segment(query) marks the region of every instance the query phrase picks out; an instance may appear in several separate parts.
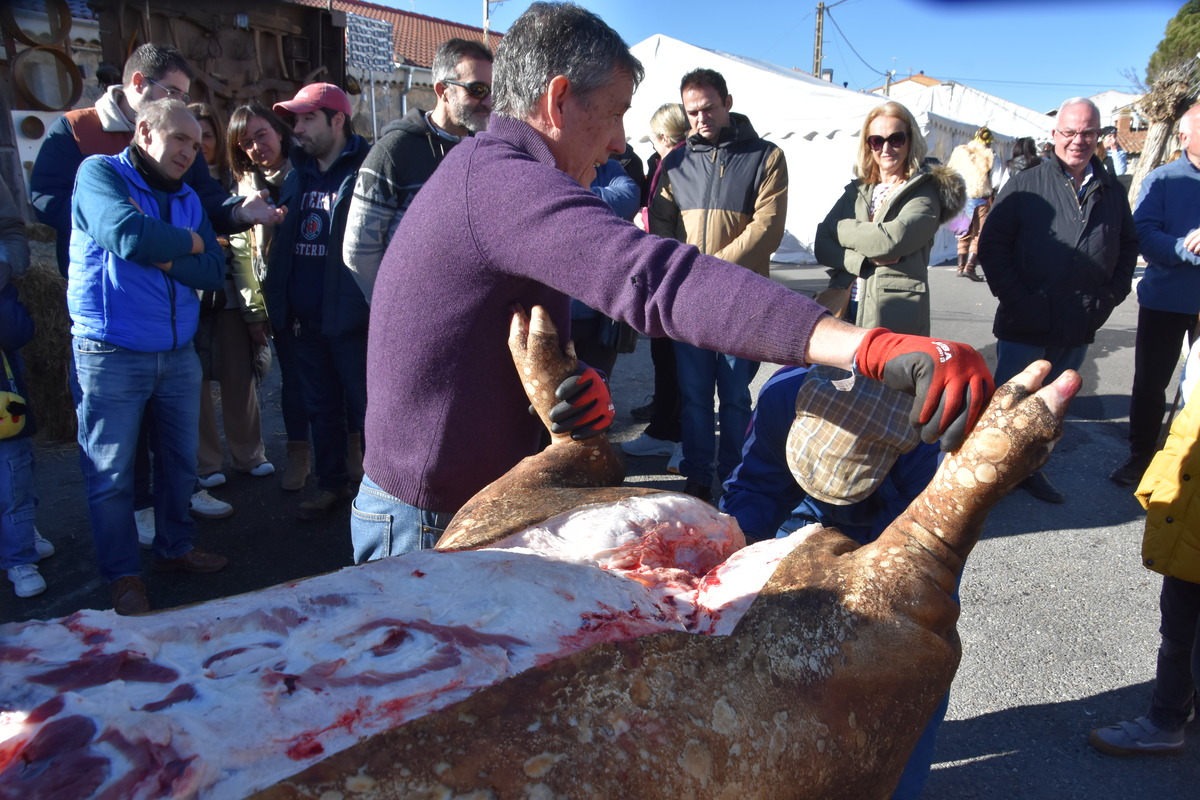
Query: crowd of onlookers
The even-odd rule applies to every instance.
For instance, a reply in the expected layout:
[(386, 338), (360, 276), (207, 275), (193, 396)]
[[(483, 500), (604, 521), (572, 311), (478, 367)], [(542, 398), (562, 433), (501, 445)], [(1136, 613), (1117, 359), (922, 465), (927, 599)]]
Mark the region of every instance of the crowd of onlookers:
[[(650, 425), (623, 449), (632, 456), (665, 455), (690, 496), (719, 501), (753, 539), (785, 534), (815, 520), (869, 541), (929, 482), (941, 449), (957, 448), (994, 387), (1041, 358), (1051, 363), (1047, 380), (1081, 365), (1097, 331), (1130, 291), (1139, 248), (1149, 264), (1142, 280), (1128, 459), (1110, 478), (1123, 486), (1138, 483), (1156, 452), (1168, 381), (1200, 309), (1200, 235), (1196, 234), (1200, 110), (1188, 111), (1180, 126), (1183, 157), (1151, 174), (1133, 212), (1117, 176), (1125, 171), (1124, 153), (1100, 126), (1099, 109), (1083, 97), (1062, 103), (1045, 157), (1025, 139), (1004, 159), (984, 126), (942, 166), (929, 158), (920, 127), (904, 105), (885, 101), (864, 119), (849, 183), (817, 229), (814, 252), (831, 276), (820, 306), (765, 279), (786, 222), (788, 175), (783, 151), (758, 135), (717, 71), (693, 69), (650, 122), (655, 153), (644, 169), (626, 142), (621, 119), (643, 74), (640, 62), (599, 18), (571, 4), (535, 4), (511, 29), (495, 57), (479, 43), (454, 38), (440, 46), (432, 67), (437, 104), (389, 124), (373, 147), (355, 131), (350, 99), (334, 84), (312, 83), (283, 103), (240, 105), (224, 125), (211, 107), (190, 101), (192, 69), (175, 49), (146, 43), (94, 107), (67, 113), (50, 129), (33, 170), (30, 193), (39, 219), (55, 228), (73, 330), (71, 387), (97, 564), (121, 615), (150, 610), (138, 547), (151, 549), (154, 570), (220, 571), (228, 560), (194, 547), (195, 517), (223, 517), (234, 509), (209, 493), (232, 471), (264, 479), (277, 473), (263, 447), (258, 390), (265, 371), (278, 361), (287, 456), (278, 480), (290, 492), (316, 484), (295, 508), (300, 518), (321, 518), (352, 500), (350, 530), (356, 562), (431, 547), (463, 502), (537, 448), (543, 435), (504, 347), (511, 320), (538, 305), (575, 338), (580, 370), (557, 388), (552, 433), (581, 439), (604, 432), (614, 415), (604, 378), (639, 332), (653, 337), (654, 400), (633, 413)], [(46, 589), (35, 563), (54, 549), (33, 527), (32, 454), (18, 351), (33, 331), (8, 276), (29, 264), (16, 207), (0, 194), (6, 271), (0, 278), (7, 417), (0, 417), (0, 562), (21, 598)], [(997, 368), (994, 377), (973, 348), (932, 337), (928, 268), (935, 235), (946, 224), (958, 234), (958, 276), (986, 284), (996, 298)], [(1129, 753), (1182, 746), (1183, 678), (1174, 677), (1173, 693), (1144, 718), (1093, 734), (1098, 747)], [(1196, 577), (1164, 613), (1164, 651), (1186, 660), (1200, 613)], [(928, 767), (936, 719), (900, 791), (918, 793)], [(755, 411), (748, 387), (761, 361), (792, 365), (768, 382)], [(1021, 485), (1041, 500), (1062, 503), (1064, 497), (1041, 470)], [(220, 382), (222, 438), (209, 382)]]

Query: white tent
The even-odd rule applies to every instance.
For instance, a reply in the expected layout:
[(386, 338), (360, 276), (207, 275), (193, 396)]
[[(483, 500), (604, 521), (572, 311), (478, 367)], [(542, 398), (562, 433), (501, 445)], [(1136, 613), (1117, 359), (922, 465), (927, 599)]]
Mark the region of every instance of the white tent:
[(926, 112), (977, 126), (985, 125), (1000, 137), (1009, 141), (1022, 137), (1031, 137), (1038, 141), (1047, 141), (1054, 124), (1053, 117), (968, 86), (951, 81), (928, 86), (914, 81), (899, 81), (890, 87), (888, 97), (902, 103), (915, 114)]
[[(647, 71), (625, 118), (626, 135), (643, 160), (654, 152), (649, 140), (649, 119), (662, 103), (679, 102), (679, 81), (686, 72), (699, 67), (715, 69), (725, 77), (735, 110), (748, 116), (759, 135), (781, 147), (787, 159), (789, 175), (787, 234), (774, 259), (790, 263), (814, 263), (813, 244), (817, 224), (823, 219), (853, 176), (852, 167), (862, 122), (868, 111), (885, 100), (876, 95), (851, 91), (797, 71), (767, 62), (694, 46), (659, 34), (631, 47)], [(930, 154), (944, 162), (955, 145), (969, 140), (980, 123), (973, 117), (957, 117), (947, 111), (909, 106), (929, 143)], [(954, 255), (954, 238), (944, 229), (935, 241), (931, 260), (936, 264)], [(1008, 131), (999, 127), (1000, 153), (1018, 133), (1005, 135)]]

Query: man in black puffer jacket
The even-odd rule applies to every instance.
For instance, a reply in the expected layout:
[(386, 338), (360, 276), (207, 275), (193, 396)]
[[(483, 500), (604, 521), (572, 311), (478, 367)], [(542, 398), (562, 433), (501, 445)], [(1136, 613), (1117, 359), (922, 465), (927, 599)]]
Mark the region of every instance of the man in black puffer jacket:
[(432, 68), (437, 105), (429, 112), (415, 108), (402, 118), (385, 127), (382, 135), (372, 148), (359, 171), (349, 211), (342, 253), (344, 260), (369, 304), (381, 261), (394, 232), (412, 200), (450, 149), (464, 137), (485, 129), (491, 109), (491, 88), (492, 54), (481, 43), (457, 38), (448, 40), (438, 48)]
[[(1001, 191), (980, 236), (979, 255), (991, 291), (999, 300), (993, 330), (998, 340), (996, 385), (1006, 382), (1036, 359), (1046, 359), (1053, 365), (1048, 381), (1069, 369), (1079, 369), (1097, 331), (1129, 293), (1137, 258), (1138, 244), (1131, 211), (1123, 188), (1094, 155), (1100, 116), (1096, 105), (1083, 98), (1072, 98), (1060, 106), (1053, 135), (1054, 157), (1013, 176)], [(1062, 495), (1039, 470), (1021, 484), (1036, 497), (1048, 502), (1063, 503)]]

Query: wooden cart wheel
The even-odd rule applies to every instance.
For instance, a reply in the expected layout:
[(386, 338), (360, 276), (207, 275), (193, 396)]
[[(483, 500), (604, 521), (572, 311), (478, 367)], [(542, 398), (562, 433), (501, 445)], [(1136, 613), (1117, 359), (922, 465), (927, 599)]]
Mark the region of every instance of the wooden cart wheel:
[[(35, 46), (22, 51), (12, 60), (12, 73), (14, 86), (23, 98), (36, 110), (47, 111), (62, 111), (72, 108), (82, 95), (83, 89), (83, 78), (78, 68), (65, 52), (55, 47), (45, 46)], [(30, 85), (30, 76), (26, 73), (35, 65), (36, 55), (48, 54), (56, 61), (60, 74), (70, 81), (71, 89), (65, 101), (56, 105), (39, 97)]]

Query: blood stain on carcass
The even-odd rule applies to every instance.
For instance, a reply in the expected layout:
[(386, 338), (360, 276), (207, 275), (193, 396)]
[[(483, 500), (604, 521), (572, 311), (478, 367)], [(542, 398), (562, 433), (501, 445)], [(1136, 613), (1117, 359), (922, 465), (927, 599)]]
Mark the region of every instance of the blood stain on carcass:
[(112, 633), (111, 629), (95, 627), (84, 624), (80, 613), (76, 612), (63, 620), (64, 626), (78, 636), (81, 642), (90, 645), (103, 644), (112, 641)]
[(70, 691), (97, 686), (116, 680), (165, 683), (178, 679), (179, 675), (174, 669), (151, 662), (142, 655), (129, 650), (123, 650), (118, 652), (81, 659), (30, 677), (30, 682), (54, 686), (61, 691)]
[(190, 684), (181, 684), (173, 689), (166, 697), (161, 700), (146, 704), (139, 710), (152, 712), (164, 709), (181, 702), (186, 702), (194, 699), (198, 696), (195, 688)]

